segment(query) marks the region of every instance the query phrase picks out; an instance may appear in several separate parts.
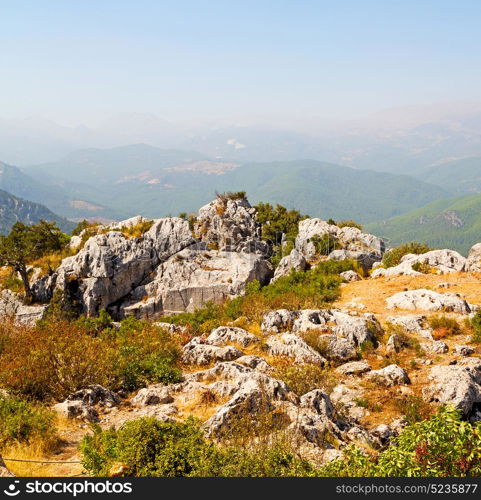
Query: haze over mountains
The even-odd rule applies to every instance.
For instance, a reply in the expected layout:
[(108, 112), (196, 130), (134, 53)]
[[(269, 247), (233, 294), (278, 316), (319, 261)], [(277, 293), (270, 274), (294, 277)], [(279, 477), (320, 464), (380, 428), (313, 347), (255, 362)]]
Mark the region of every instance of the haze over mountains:
[(285, 205), (316, 217), (340, 219), (353, 218), (395, 243), (413, 239), (464, 250), (478, 237), (477, 197), (456, 198), (481, 192), (481, 105), (476, 103), (449, 103), (444, 105), (391, 109), (356, 122), (301, 126), (293, 123), (293, 131), (272, 126), (228, 125), (187, 127), (167, 122), (153, 115), (127, 113), (115, 116), (95, 127), (65, 127), (41, 119), (17, 120), (0, 120), (0, 155), (0, 188), (15, 196), (43, 205), (60, 219), (120, 220), (137, 214), (153, 217), (192, 211), (211, 200), (215, 192), (245, 190), (252, 202), (266, 201)]

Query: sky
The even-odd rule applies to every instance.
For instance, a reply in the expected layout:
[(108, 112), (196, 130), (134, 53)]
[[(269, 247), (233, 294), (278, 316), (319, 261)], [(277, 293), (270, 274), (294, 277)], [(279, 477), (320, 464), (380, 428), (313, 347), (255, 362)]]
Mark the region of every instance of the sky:
[(481, 101), (481, 2), (462, 0), (385, 1), (231, 0), (217, 1), (79, 0), (0, 0), (0, 116), (8, 117), (44, 116), (69, 122), (87, 121), (115, 112), (150, 112), (166, 119), (183, 121), (245, 119), (274, 122), (324, 117), (349, 119), (390, 107), (442, 101)]

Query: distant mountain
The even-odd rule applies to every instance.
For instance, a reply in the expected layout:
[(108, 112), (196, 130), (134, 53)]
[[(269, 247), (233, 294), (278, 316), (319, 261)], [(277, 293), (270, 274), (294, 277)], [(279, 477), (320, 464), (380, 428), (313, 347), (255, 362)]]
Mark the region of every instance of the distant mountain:
[(19, 221), (28, 224), (33, 224), (37, 223), (42, 219), (51, 222), (56, 222), (61, 229), (66, 232), (70, 232), (75, 227), (74, 223), (58, 216), (41, 204), (31, 202), (17, 197), (3, 190), (0, 190), (0, 234), (4, 234), (8, 233), (13, 224)]
[(397, 215), (450, 194), (445, 190), (406, 176), (362, 170), (311, 160), (240, 164), (233, 161), (214, 159), (193, 151), (164, 150), (140, 144), (126, 147), (103, 150), (90, 149), (74, 153), (57, 162), (29, 167), (25, 171), (29, 176), (51, 187), (60, 187), (71, 198), (109, 207), (114, 212), (153, 217), (194, 210), (214, 197), (216, 191), (231, 191), (246, 190), (251, 201), (268, 201), (298, 208), (313, 216), (341, 218), (356, 218), (362, 222), (369, 222)]
[(466, 255), (472, 245), (481, 241), (481, 194), (476, 194), (439, 200), (405, 214), (380, 222), (367, 225), (367, 229), (377, 235), (388, 239), (389, 245), (394, 246), (404, 242), (413, 241), (423, 242), (435, 248), (449, 248), (454, 249)]
[(124, 217), (127, 214), (121, 210), (115, 211), (98, 203), (94, 204), (81, 196), (76, 196), (75, 192), (70, 192), (63, 187), (59, 181), (43, 182), (42, 175), (35, 179), (17, 167), (0, 162), (0, 188), (14, 195), (46, 206), (52, 211), (60, 214), (64, 217), (73, 219), (96, 218), (99, 220), (113, 220)]
[(450, 191), (454, 194), (465, 194), (481, 192), (481, 157), (472, 157), (449, 162), (420, 171), (417, 176), (424, 181), (444, 188)]

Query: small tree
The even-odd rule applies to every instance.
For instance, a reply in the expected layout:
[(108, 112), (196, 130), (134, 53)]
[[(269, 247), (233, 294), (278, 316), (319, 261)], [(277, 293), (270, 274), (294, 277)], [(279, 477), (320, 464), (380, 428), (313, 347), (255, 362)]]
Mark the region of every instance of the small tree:
[(50, 252), (62, 249), (68, 240), (68, 237), (60, 231), (56, 224), (41, 220), (39, 224), (28, 226), (21, 222), (17, 222), (12, 228), (8, 236), (0, 236), (0, 266), (10, 266), (19, 274), (23, 283), (25, 291), (25, 296), (27, 300), (32, 300), (33, 296), (29, 281), (27, 268), (28, 264)]

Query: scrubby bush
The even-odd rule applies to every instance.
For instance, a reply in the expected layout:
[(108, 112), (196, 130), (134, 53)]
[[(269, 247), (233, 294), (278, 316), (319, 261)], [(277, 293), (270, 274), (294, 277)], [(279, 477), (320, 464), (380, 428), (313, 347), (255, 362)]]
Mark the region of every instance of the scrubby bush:
[(363, 229), (363, 226), (360, 224), (352, 220), (342, 220), (344, 221), (339, 221), (336, 225), (341, 228), (344, 227), (352, 227), (361, 230)]
[(456, 319), (443, 315), (441, 316), (434, 316), (429, 318), (428, 322), (429, 326), (433, 329), (433, 337), (437, 340), (444, 338), (448, 336), (461, 334), (462, 332), (461, 328), (459, 324)]
[(86, 436), (81, 443), (84, 468), (93, 475), (106, 476), (116, 464), (124, 464), (122, 475), (126, 476), (157, 477), (185, 477), (204, 476), (227, 477), (259, 477), (298, 476), (313, 475), (314, 468), (305, 460), (298, 457), (285, 445), (279, 442), (265, 448), (248, 449), (240, 447), (221, 447), (206, 439), (197, 422), (191, 418), (182, 423), (165, 423), (153, 418), (145, 418), (128, 422), (119, 429), (103, 431), (97, 425), (93, 430), (93, 435)]
[(307, 363), (303, 364), (293, 364), (288, 361), (277, 364), (274, 372), (273, 377), (286, 383), (292, 391), (301, 396), (315, 389), (321, 389), (329, 394), (336, 383), (336, 379), (331, 369), (327, 367), (320, 367), (322, 366)]
[(310, 242), (314, 245), (316, 253), (327, 256), (333, 251), (341, 247), (338, 239), (334, 236), (327, 233), (321, 236), (315, 235), (310, 238)]
[(179, 381), (181, 374), (178, 364), (180, 339), (155, 326), (133, 320), (124, 321), (118, 331), (110, 328), (100, 331), (98, 322), (93, 331), (90, 322), (44, 321), (35, 328), (17, 325), (7, 322), (0, 323), (0, 385), (11, 392), (40, 399), (51, 398), (61, 400), (74, 391), (91, 384), (100, 384), (115, 390), (121, 388), (132, 390), (148, 383), (170, 383)]
[(472, 337), (471, 338), (471, 342), (476, 343), (481, 343), (481, 310), (478, 310), (470, 321), (470, 325), (473, 331)]
[(432, 407), (422, 399), (422, 397), (415, 395), (406, 395), (404, 396), (396, 397), (394, 401), (396, 408), (401, 412), (408, 423), (411, 424), (425, 420), (432, 415)]
[(53, 444), (56, 440), (56, 432), (54, 424), (55, 418), (53, 412), (39, 406), (35, 406), (30, 403), (14, 397), (6, 397), (0, 395), (0, 451), (7, 446), (17, 443), (28, 443), (34, 440), (47, 448)]
[(319, 472), (322, 476), (390, 477), (396, 476), (407, 477), (473, 477), (481, 475), (481, 426), (479, 422), (472, 424), (462, 420), (461, 411), (450, 407), (442, 407), (437, 413), (428, 420), (413, 423), (407, 426), (386, 450), (382, 451), (376, 456), (367, 456), (358, 448), (351, 446), (344, 450), (344, 457), (321, 468)]
[(397, 266), (401, 261), (402, 257), (408, 254), (422, 254), (432, 250), (430, 247), (422, 243), (414, 242), (409, 242), (411, 243), (406, 243), (399, 246), (390, 250), (384, 254), (382, 262), (385, 267), (390, 267)]

